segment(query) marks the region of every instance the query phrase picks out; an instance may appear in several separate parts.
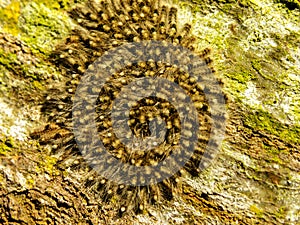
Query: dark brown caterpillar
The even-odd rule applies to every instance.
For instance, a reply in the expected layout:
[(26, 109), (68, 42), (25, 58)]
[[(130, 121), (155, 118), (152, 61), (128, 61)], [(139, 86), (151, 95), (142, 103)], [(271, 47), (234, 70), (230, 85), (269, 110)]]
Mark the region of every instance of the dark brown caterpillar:
[[(177, 18), (177, 7), (157, 0), (109, 0), (107, 1), (89, 1), (84, 5), (78, 5), (70, 11), (70, 16), (77, 22), (77, 26), (66, 40), (52, 54), (53, 62), (65, 72), (67, 79), (65, 86), (61, 91), (61, 97), (57, 94), (47, 98), (43, 109), (49, 116), (49, 122), (54, 123), (64, 131), (64, 135), (53, 137), (53, 129), (46, 127), (42, 136), (36, 133), (32, 136), (41, 139), (42, 144), (48, 144), (52, 146), (52, 154), (60, 154), (61, 164), (73, 157), (73, 163), (70, 167), (75, 170), (80, 169), (83, 162), (72, 131), (72, 110), (74, 94), (80, 78), (91, 64), (106, 51), (130, 42), (139, 42), (145, 40), (159, 40), (171, 43), (175, 46), (180, 45), (196, 53), (202, 60), (194, 66), (201, 76), (213, 76), (214, 69), (207, 65), (211, 63), (209, 56), (210, 50), (206, 49), (198, 52), (196, 48), (196, 38), (191, 34), (191, 24), (185, 24), (179, 29)], [(179, 120), (178, 113), (172, 104), (162, 99), (153, 97), (144, 98), (132, 107), (130, 113), (129, 127), (135, 136), (144, 138), (149, 136), (149, 122), (155, 117), (160, 117), (166, 122), (167, 132), (163, 142), (154, 150), (149, 152), (133, 151), (122, 144), (114, 134), (110, 118), (112, 103), (124, 85), (128, 84), (136, 78), (145, 77), (162, 77), (174, 82), (182, 87), (195, 104), (198, 114), (200, 134), (187, 134), (194, 135), (198, 141), (194, 154), (182, 169), (172, 176), (155, 185), (141, 186), (133, 186), (119, 185), (102, 177), (89, 167), (83, 184), (100, 197), (101, 201), (113, 206), (117, 206), (121, 215), (125, 212), (144, 212), (148, 204), (160, 201), (171, 200), (174, 195), (182, 192), (180, 185), (180, 177), (185, 174), (197, 175), (200, 171), (198, 167), (202, 156), (210, 137), (211, 125), (211, 114), (209, 105), (202, 89), (198, 84), (193, 76), (175, 66), (153, 61), (130, 65), (113, 74), (100, 91), (96, 109), (97, 115), (96, 119), (99, 135), (107, 151), (123, 162), (137, 166), (154, 165), (172, 154), (172, 148), (178, 145), (182, 121)], [(208, 88), (207, 94), (215, 96), (214, 88)], [(44, 139), (46, 132), (51, 132), (49, 140)], [(220, 124), (224, 119), (224, 115), (220, 113)], [(193, 128), (193, 124), (186, 119), (187, 124)], [(98, 93), (96, 86), (91, 92)], [(84, 120), (86, 115), (78, 115)], [(164, 53), (156, 51), (157, 56)], [(163, 86), (160, 91), (165, 91)], [(94, 163), (98, 163), (96, 157)]]

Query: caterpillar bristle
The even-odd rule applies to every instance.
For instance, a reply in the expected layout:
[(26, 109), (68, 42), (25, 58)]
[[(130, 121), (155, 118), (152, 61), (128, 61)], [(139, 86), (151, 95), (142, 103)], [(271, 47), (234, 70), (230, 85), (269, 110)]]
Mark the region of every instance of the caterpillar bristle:
[(168, 20), (168, 30), (167, 32), (169, 37), (173, 38), (176, 35), (177, 31), (177, 8), (173, 7), (171, 7), (168, 17), (169, 17)]

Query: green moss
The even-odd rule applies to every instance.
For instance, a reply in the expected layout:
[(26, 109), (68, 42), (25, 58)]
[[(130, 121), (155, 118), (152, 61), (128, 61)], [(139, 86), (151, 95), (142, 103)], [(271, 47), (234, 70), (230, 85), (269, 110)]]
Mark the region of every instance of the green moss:
[[(280, 164), (284, 164), (284, 162), (280, 159), (279, 155), (283, 153), (283, 151), (287, 151), (285, 150), (281, 150), (277, 148), (274, 146), (269, 146), (264, 144), (263, 146), (263, 150), (267, 153), (268, 157), (268, 161), (271, 162), (276, 163), (282, 165)], [(286, 152), (287, 154), (289, 153), (287, 152)]]
[(7, 145), (4, 144), (4, 143), (0, 143), (0, 155), (6, 155), (8, 151), (9, 153), (10, 149)]
[(39, 164), (36, 168), (36, 171), (40, 173), (42, 173), (46, 172), (50, 175), (54, 175), (52, 176), (59, 174), (59, 172), (55, 166), (57, 162), (57, 158), (49, 156), (43, 156), (45, 157), (41, 158), (40, 157)]
[(251, 205), (249, 209), (251, 209), (249, 210), (253, 212), (260, 218), (264, 217), (263, 216), (263, 212), (264, 213), (263, 209), (262, 209), (255, 205)]
[(23, 40), (29, 44), (35, 52), (49, 53), (54, 45), (56, 44), (55, 40), (64, 37), (69, 32), (70, 26), (70, 19), (63, 10), (67, 10), (72, 4), (73, 0), (42, 0), (40, 1), (36, 0), (32, 1), (28, 0), (12, 0), (10, 4), (3, 8), (0, 8), (0, 22), (4, 32), (12, 34), (16, 36), (20, 35), (22, 40)]
[(247, 83), (248, 82), (255, 78), (255, 75), (252, 73), (248, 71), (243, 69), (242, 67), (240, 71), (236, 71), (236, 73), (228, 73), (224, 74), (225, 76), (226, 77), (236, 81), (239, 83), (246, 85)]
[(12, 0), (10, 4), (4, 8), (0, 8), (0, 21), (2, 25), (3, 23), (3, 30), (14, 35), (18, 35), (19, 31), (20, 32), (18, 27), (17, 25), (20, 13), (20, 1), (16, 0)]
[(278, 212), (275, 212), (276, 217), (279, 218), (284, 218), (286, 216), (287, 208), (284, 206), (280, 207), (277, 211)]
[[(201, 1), (193, 0), (197, 3), (196, 7), (189, 7), (195, 17), (194, 22), (195, 33), (201, 46), (209, 46), (213, 48), (214, 67), (225, 82), (225, 91), (230, 94), (232, 98), (251, 109), (245, 113), (246, 124), (255, 130), (260, 130), (273, 135), (289, 143), (299, 144), (300, 129), (299, 124), (300, 113), (299, 96), (299, 81), (289, 79), (290, 74), (299, 74), (299, 61), (297, 57), (298, 47), (294, 44), (299, 43), (299, 10), (289, 11), (281, 4), (275, 4), (270, 1), (258, 1), (254, 0), (234, 2), (230, 1)], [(218, 10), (210, 11), (207, 2), (216, 6)], [(274, 153), (274, 161), (281, 161)], [(188, 3), (184, 3), (182, 7), (187, 8)], [(253, 91), (248, 87), (250, 83), (253, 87)], [(257, 9), (264, 14), (255, 13)], [(207, 15), (199, 12), (207, 11)]]
[(33, 178), (29, 176), (28, 178), (27, 176), (26, 183), (27, 188), (33, 188), (35, 184), (35, 180)]
[(13, 68), (12, 63), (15, 63), (17, 60), (17, 55), (12, 53), (4, 52), (1, 48), (0, 51), (0, 64), (1, 64), (8, 69), (12, 69)]
[(34, 52), (40, 52), (45, 55), (49, 54), (60, 39), (67, 35), (70, 30), (70, 20), (68, 16), (59, 11), (52, 8), (48, 8), (45, 4), (41, 3), (30, 2), (22, 8), (19, 22), (19, 26), (22, 31), (21, 39), (27, 43), (31, 47)]
[(2, 139), (4, 140), (0, 140), (0, 155), (5, 155), (9, 154), (12, 150), (12, 149), (16, 147), (16, 145), (13, 139), (14, 138), (9, 137), (7, 138)]
[(52, 175), (53, 173), (54, 175), (55, 165), (57, 161), (57, 159), (53, 157), (49, 157), (51, 156), (47, 157), (46, 158), (45, 163), (45, 167), (44, 167), (47, 172)]
[(260, 71), (262, 68), (260, 60), (254, 59), (256, 60), (252, 60), (251, 62), (252, 66), (255, 70)]
[(252, 111), (248, 111), (248, 115), (245, 115), (244, 120), (245, 125), (246, 125), (253, 128), (254, 130), (263, 131), (267, 132), (267, 133), (275, 135), (285, 141), (289, 143), (298, 144), (300, 144), (300, 126), (288, 126), (283, 124), (275, 118), (268, 112), (261, 109), (256, 109)]
[[(17, 79), (21, 79), (26, 78), (26, 82), (31, 82), (30, 88), (36, 88), (34, 89), (44, 90), (45, 88), (41, 80), (45, 79), (44, 78), (43, 76), (49, 74), (55, 74), (56, 72), (52, 67), (44, 62), (45, 61), (40, 60), (37, 64), (33, 66), (29, 64), (24, 63), (20, 63), (17, 58), (17, 55), (13, 53), (5, 52), (1, 49), (0, 50), (0, 66), (2, 65), (2, 67), (0, 67), (0, 83), (3, 85), (0, 89), (0, 90), (4, 88), (4, 86), (9, 86), (9, 83), (11, 79), (10, 75), (11, 76), (17, 76)], [(9, 71), (12, 71), (13, 74), (9, 74)], [(24, 89), (25, 87), (27, 85), (24, 85)]]
[(42, 83), (39, 82), (35, 80), (36, 81), (32, 81), (34, 82), (32, 83), (35, 89), (44, 90), (45, 90), (45, 88)]

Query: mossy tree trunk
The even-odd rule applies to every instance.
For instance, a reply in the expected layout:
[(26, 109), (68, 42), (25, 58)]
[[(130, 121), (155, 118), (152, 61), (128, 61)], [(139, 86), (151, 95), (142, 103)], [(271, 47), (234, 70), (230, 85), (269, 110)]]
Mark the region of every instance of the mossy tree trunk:
[[(66, 164), (60, 167), (60, 158), (51, 155), (51, 149), (42, 148), (37, 141), (31, 139), (29, 134), (47, 123), (47, 118), (40, 113), (41, 103), (54, 86), (58, 87), (65, 82), (61, 71), (47, 60), (53, 46), (66, 36), (71, 25), (70, 19), (61, 24), (50, 22), (55, 17), (57, 21), (67, 17), (64, 12), (70, 3), (63, 1), (37, 2), (11, 1), (1, 7), (0, 14), (2, 23), (0, 37), (0, 114), (0, 224), (7, 224), (300, 224), (300, 218), (300, 106), (299, 102), (300, 96), (300, 51), (299, 11), (297, 2), (293, 2), (293, 9), (287, 9), (284, 5), (268, 1), (194, 1), (176, 1), (182, 9), (182, 17), (194, 16), (193, 22), (200, 45), (204, 47), (211, 45), (214, 49), (215, 63), (219, 76), (225, 81), (225, 90), (231, 98), (228, 107), (227, 133), (221, 151), (212, 166), (195, 178), (186, 178), (183, 182), (183, 194), (177, 196), (170, 202), (160, 202), (150, 208), (147, 213), (136, 216), (131, 214), (119, 218), (118, 212), (110, 208), (93, 192), (88, 189), (85, 169), (75, 170)], [(9, 13), (16, 13), (24, 24), (10, 24), (5, 17), (15, 20)]]

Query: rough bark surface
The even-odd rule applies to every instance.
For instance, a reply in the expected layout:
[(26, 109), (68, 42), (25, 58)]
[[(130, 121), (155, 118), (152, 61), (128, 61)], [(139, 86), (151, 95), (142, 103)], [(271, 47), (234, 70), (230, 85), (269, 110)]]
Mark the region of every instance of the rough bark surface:
[[(59, 68), (48, 62), (49, 49), (54, 43), (41, 50), (41, 37), (31, 37), (27, 27), (8, 23), (5, 19), (1, 18), (0, 48), (0, 103), (1, 107), (0, 126), (0, 223), (5, 225), (18, 224), (288, 224), (295, 225), (300, 223), (300, 128), (299, 119), (300, 56), (299, 41), (299, 29), (292, 27), (290, 33), (282, 36), (275, 33), (288, 28), (277, 28), (275, 20), (271, 38), (276, 41), (277, 47), (272, 47), (259, 39), (270, 40), (266, 36), (269, 24), (261, 33), (249, 25), (249, 18), (256, 22), (261, 20), (262, 15), (256, 13), (254, 9), (271, 10), (267, 4), (278, 7), (273, 1), (266, 1), (266, 6), (253, 1), (217, 1), (213, 3), (209, 1), (178, 1), (183, 17), (194, 15), (193, 23), (199, 32), (199, 20), (211, 32), (196, 33), (201, 40), (200, 45), (206, 46), (208, 42), (216, 48), (216, 67), (224, 81), (226, 91), (230, 97), (228, 108), (227, 132), (222, 149), (212, 165), (195, 178), (188, 177), (183, 180), (182, 187), (183, 192), (170, 201), (159, 202), (140, 215), (130, 214), (120, 216), (119, 212), (97, 196), (97, 192), (90, 189), (89, 181), (90, 171), (81, 158), (82, 165), (79, 169), (71, 161), (62, 163), (59, 156), (51, 154), (50, 148), (40, 146), (38, 141), (31, 139), (29, 134), (46, 124), (47, 118), (40, 113), (41, 103), (53, 87), (60, 87), (65, 81)], [(1, 17), (17, 12), (30, 26), (41, 26), (35, 23), (42, 20), (38, 17), (28, 16), (28, 12), (46, 14), (51, 18), (60, 18), (62, 14), (52, 14), (58, 7), (60, 12), (64, 12), (70, 3), (66, 1), (51, 1), (51, 5), (14, 1), (3, 1), (0, 12)], [(295, 111), (282, 113), (275, 110), (278, 99), (269, 98), (268, 92), (293, 94), (290, 101), (295, 105)], [(280, 15), (299, 15), (299, 2), (283, 1), (291, 8), (287, 9), (280, 3)], [(57, 26), (53, 35), (51, 26), (44, 29), (54, 37), (53, 43), (59, 42), (67, 29)], [(259, 97), (253, 94), (248, 97), (244, 96), (254, 82), (259, 89), (263, 87)], [(271, 111), (262, 99), (273, 100)], [(250, 102), (258, 99), (263, 106), (258, 108)], [(207, 15), (215, 19), (214, 25), (207, 21)], [(246, 38), (256, 32), (257, 36), (255, 40)], [(246, 39), (254, 49), (245, 48)], [(300, 17), (294, 16), (292, 20), (297, 24)], [(203, 35), (208, 35), (209, 42), (203, 41)], [(285, 71), (289, 71), (287, 77), (283, 75)], [(16, 32), (23, 34), (16, 38)], [(224, 23), (228, 28), (223, 31)], [(259, 54), (262, 48), (264, 55)], [(34, 23), (30, 19), (38, 19)]]

